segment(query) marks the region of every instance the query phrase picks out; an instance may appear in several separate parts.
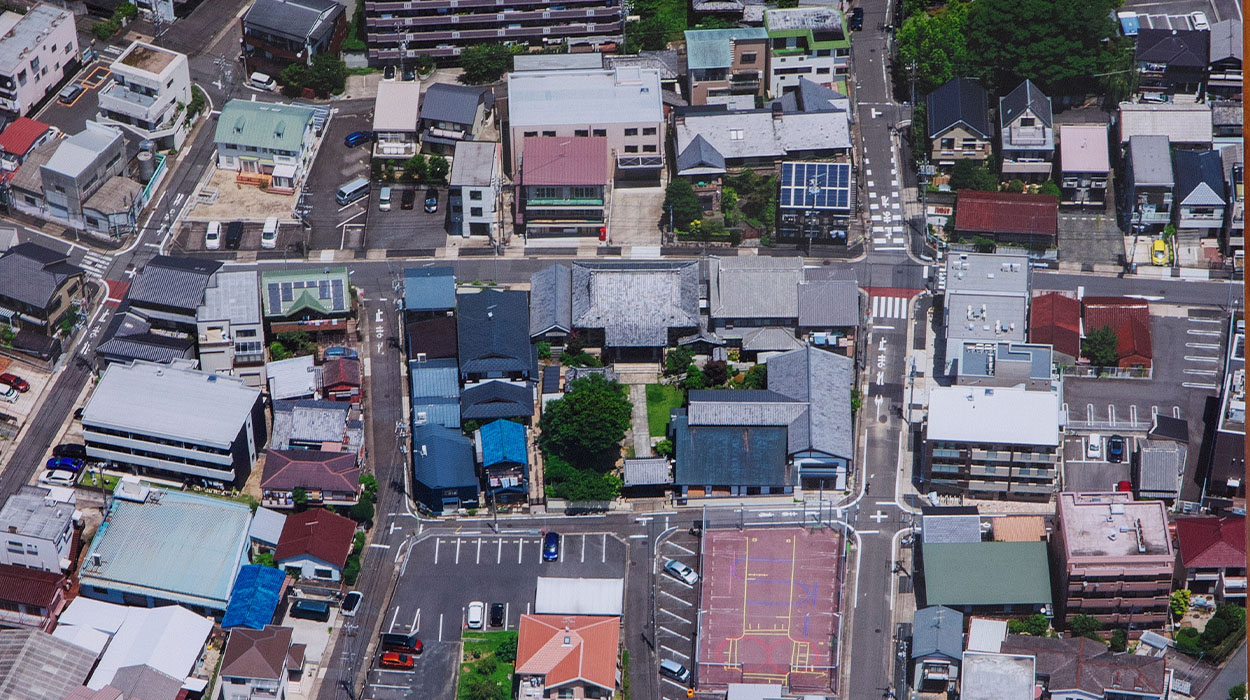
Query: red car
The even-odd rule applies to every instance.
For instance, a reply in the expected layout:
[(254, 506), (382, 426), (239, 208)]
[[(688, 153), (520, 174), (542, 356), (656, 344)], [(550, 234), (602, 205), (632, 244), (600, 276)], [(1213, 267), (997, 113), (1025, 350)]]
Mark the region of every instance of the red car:
[(396, 652), (384, 652), (380, 658), (379, 665), (382, 668), (409, 670), (413, 669), (415, 665), (415, 659), (412, 655)]
[(13, 388), (22, 393), (28, 392), (30, 387), (27, 381), (11, 373), (4, 373), (0, 375), (0, 384), (4, 384)]

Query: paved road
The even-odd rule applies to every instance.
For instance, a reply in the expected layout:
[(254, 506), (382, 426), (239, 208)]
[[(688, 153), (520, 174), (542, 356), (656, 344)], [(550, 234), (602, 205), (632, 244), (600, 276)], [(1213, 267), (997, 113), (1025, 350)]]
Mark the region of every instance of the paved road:
[(1200, 696), (1198, 700), (1227, 700), (1229, 689), (1239, 684), (1245, 684), (1247, 680), (1247, 647), (1244, 643), (1240, 648), (1227, 662), (1225, 666), (1218, 675)]

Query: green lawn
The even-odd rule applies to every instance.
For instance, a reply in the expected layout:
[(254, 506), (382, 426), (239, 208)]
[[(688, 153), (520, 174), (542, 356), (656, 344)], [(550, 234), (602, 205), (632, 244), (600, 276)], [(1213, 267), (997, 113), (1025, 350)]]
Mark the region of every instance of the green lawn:
[[(464, 632), (463, 637), (464, 652), (457, 689), (457, 700), (465, 700), (483, 695), (468, 691), (473, 686), (483, 683), (495, 689), (495, 698), (502, 700), (512, 697), (513, 685), (512, 678), (518, 633), (514, 631), (494, 631), (490, 632)], [(508, 648), (500, 655), (501, 646)]]
[[(79, 480), (79, 485), (88, 488), (99, 488), (96, 471), (87, 469), (83, 473)], [(104, 483), (104, 488), (109, 491), (113, 491), (121, 477), (115, 475), (105, 474), (103, 479)]]
[(678, 387), (659, 384), (650, 384), (646, 388), (647, 409), (649, 432), (652, 437), (665, 437), (671, 410), (675, 408), (680, 408), (683, 402), (682, 392)]

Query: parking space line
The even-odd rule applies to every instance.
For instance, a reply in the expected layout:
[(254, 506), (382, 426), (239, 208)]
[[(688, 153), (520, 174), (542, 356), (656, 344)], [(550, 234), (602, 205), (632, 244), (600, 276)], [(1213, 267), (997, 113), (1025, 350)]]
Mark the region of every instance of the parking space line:
[(419, 632), (420, 628), (421, 609), (419, 607), (414, 617), (412, 632)]
[(692, 624), (692, 621), (685, 618), (666, 608), (660, 607), (659, 611), (688, 624)]
[(681, 684), (674, 680), (662, 676), (661, 679), (664, 682), (671, 684), (676, 687), (682, 689), (683, 693), (687, 689), (686, 686)]
[(688, 655), (674, 649), (665, 645), (661, 644), (659, 647), (671, 653), (679, 656), (686, 660), (690, 659)]
[(606, 533), (602, 533), (601, 553), (601, 563), (606, 563)]
[(1179, 419), (1181, 418), (1181, 408), (1178, 406), (1173, 406), (1173, 417)]
[(1197, 349), (1210, 349), (1219, 350), (1221, 346), (1217, 343), (1206, 343), (1188, 342), (1184, 345), (1188, 348)]
[(441, 543), (441, 538), (436, 538), (436, 543), (434, 555), (434, 564), (437, 565), (439, 556), (439, 550)]
[(395, 629), (395, 625), (399, 612), (399, 607), (396, 607), (393, 614), (389, 629), (392, 631)]
[(1208, 383), (1203, 383), (1183, 382), (1181, 387), (1196, 389), (1218, 389), (1219, 385)]
[(1130, 421), (1133, 425), (1137, 423), (1137, 405), (1133, 403), (1130, 407)]
[(497, 564), (501, 564), (502, 548), (502, 543), (503, 541), (501, 537), (497, 541), (498, 546), (497, 549)]
[(683, 635), (675, 631), (661, 625), (659, 629), (663, 631), (678, 637), (688, 642), (691, 641), (691, 638), (685, 635)]
[(1194, 362), (1217, 363), (1220, 359), (1216, 357), (1198, 356), (1194, 356), (1188, 355), (1183, 357), (1187, 361)]
[(558, 557), (558, 562), (561, 563), (563, 562), (563, 555), (565, 551), (564, 542), (563, 544), (564, 536), (562, 535), (558, 535), (559, 541), (558, 539), (559, 544), (558, 549), (559, 550)]
[(455, 559), (454, 563), (458, 565), (459, 561), (460, 551), (462, 540), (457, 537), (456, 542)]
[(477, 540), (476, 561), (475, 562), (476, 564), (480, 564), (480, 560), (482, 539), (479, 537)]
[(582, 534), (582, 539), (581, 556), (580, 560), (583, 564), (585, 561), (586, 536), (586, 534)]
[(518, 540), (518, 554), (517, 563), (520, 564), (522, 563), (522, 557), (524, 540), (523, 538)]
[(504, 624), (503, 628), (506, 632), (508, 630), (508, 626), (510, 615), (510, 602), (505, 602), (505, 609)]
[(1210, 376), (1218, 374), (1218, 370), (1207, 370), (1189, 369), (1185, 369), (1182, 373), (1197, 375)]
[(670, 540), (666, 542), (666, 544), (674, 547), (684, 552), (689, 555), (695, 555), (695, 552), (680, 545)]
[(660, 593), (688, 607), (693, 607), (693, 604), (682, 599), (661, 589)]
[(443, 625), (444, 617), (443, 613), (440, 613), (439, 620), (438, 641), (443, 641)]
[(1187, 329), (1187, 334), (1190, 335), (1206, 336), (1211, 337), (1219, 337), (1222, 333), (1222, 331), (1216, 330), (1209, 330)]

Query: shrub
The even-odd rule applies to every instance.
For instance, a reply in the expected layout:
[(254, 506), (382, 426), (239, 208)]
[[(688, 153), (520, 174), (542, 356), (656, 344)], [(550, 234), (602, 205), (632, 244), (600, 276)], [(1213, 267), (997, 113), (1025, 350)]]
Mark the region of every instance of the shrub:
[(1039, 613), (1023, 618), (1009, 620), (1009, 631), (1014, 634), (1026, 634), (1034, 636), (1043, 637), (1048, 634), (1050, 625), (1049, 620), (1043, 615)]
[(539, 360), (551, 360), (551, 344), (545, 341), (541, 341), (536, 344), (536, 350)]
[(503, 637), (500, 641), (496, 649), (495, 654), (501, 662), (510, 663), (516, 661), (518, 638), (516, 633), (512, 632)]
[(1110, 649), (1114, 652), (1123, 652), (1127, 650), (1127, 632), (1123, 629), (1117, 629), (1113, 631), (1110, 642)]
[(1200, 633), (1195, 629), (1191, 627), (1186, 627), (1177, 631), (1175, 635), (1176, 647), (1178, 651), (1195, 656), (1200, 654), (1202, 650), (1199, 644)]
[(658, 456), (670, 457), (675, 454), (675, 448), (674, 444), (671, 440), (665, 439), (657, 442), (654, 449)]
[(1084, 614), (1079, 614), (1070, 617), (1068, 621), (1069, 630), (1074, 636), (1092, 638), (1096, 638), (1096, 633), (1102, 629), (1102, 623), (1096, 618), (1092, 616)]

